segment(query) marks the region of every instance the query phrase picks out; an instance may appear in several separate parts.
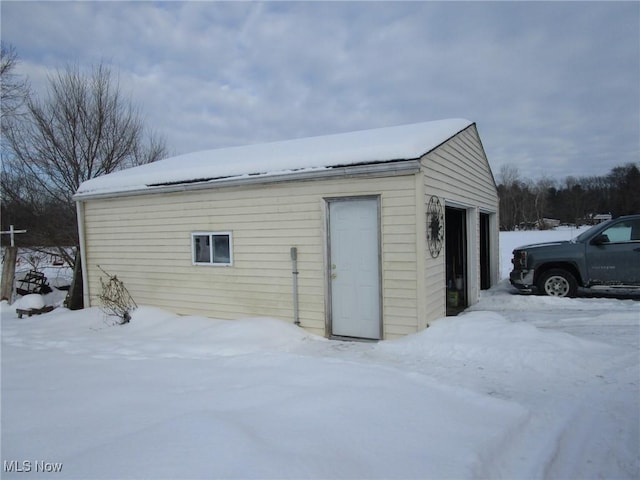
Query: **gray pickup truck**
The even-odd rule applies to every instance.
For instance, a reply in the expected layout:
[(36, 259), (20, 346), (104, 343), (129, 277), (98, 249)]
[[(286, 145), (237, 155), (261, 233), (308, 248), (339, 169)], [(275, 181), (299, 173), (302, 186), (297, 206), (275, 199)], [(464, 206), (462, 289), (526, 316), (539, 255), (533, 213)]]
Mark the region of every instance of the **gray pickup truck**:
[(510, 274), (510, 282), (522, 292), (543, 294), (561, 297), (574, 297), (580, 287), (594, 289), (640, 289), (640, 214), (620, 217), (594, 226), (571, 240), (528, 245), (516, 248), (513, 252), (513, 269)]

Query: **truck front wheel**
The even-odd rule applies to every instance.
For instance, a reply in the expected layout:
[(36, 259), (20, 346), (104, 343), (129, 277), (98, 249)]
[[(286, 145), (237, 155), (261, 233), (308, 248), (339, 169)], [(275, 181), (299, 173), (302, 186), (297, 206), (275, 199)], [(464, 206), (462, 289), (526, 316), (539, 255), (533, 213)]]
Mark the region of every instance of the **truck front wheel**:
[(561, 269), (551, 269), (543, 274), (537, 283), (539, 293), (551, 296), (564, 297), (574, 297), (577, 292), (577, 282), (574, 276), (568, 271)]

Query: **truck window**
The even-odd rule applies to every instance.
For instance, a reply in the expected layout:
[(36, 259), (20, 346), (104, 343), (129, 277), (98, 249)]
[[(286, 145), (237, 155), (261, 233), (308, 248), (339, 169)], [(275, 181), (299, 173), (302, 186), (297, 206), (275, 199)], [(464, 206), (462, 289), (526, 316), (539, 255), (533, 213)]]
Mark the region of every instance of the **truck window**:
[(601, 233), (608, 237), (610, 243), (617, 243), (633, 241), (640, 241), (640, 221), (627, 221), (616, 224)]

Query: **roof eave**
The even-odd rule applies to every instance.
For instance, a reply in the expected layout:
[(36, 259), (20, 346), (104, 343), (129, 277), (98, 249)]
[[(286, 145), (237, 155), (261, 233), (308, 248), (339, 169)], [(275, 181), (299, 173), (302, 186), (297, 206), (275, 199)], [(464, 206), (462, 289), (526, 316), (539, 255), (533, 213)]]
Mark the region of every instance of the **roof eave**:
[(386, 162), (334, 167), (322, 169), (298, 171), (265, 175), (249, 175), (192, 183), (186, 183), (166, 185), (148, 186), (119, 191), (78, 193), (73, 196), (74, 201), (80, 201), (128, 196), (135, 196), (162, 193), (170, 193), (242, 186), (248, 185), (271, 184), (298, 181), (309, 181), (322, 179), (362, 177), (380, 177), (416, 174), (420, 171), (420, 159), (411, 159)]

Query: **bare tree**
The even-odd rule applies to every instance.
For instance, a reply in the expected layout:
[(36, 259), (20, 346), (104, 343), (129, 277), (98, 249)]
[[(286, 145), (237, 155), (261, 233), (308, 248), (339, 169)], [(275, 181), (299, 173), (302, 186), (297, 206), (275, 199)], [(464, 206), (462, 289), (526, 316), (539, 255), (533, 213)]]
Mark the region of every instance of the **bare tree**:
[(614, 167), (607, 176), (566, 177), (564, 181), (557, 181), (545, 176), (537, 180), (521, 181), (517, 168), (510, 165), (503, 166), (500, 171), (498, 189), (500, 197), (500, 227), (504, 230), (511, 230), (520, 224), (532, 226), (535, 219), (539, 221), (546, 215), (568, 223), (576, 223), (587, 222), (596, 213), (610, 213), (615, 217), (640, 212), (640, 169), (638, 164), (630, 163), (625, 165)]
[(1, 43), (0, 46), (0, 116), (4, 125), (4, 120), (18, 114), (22, 107), (24, 106), (29, 95), (29, 85), (26, 79), (19, 77), (14, 71), (18, 61), (18, 57), (14, 47)]
[(83, 181), (121, 169), (157, 160), (167, 155), (164, 138), (146, 132), (138, 109), (121, 93), (118, 82), (106, 65), (100, 64), (87, 75), (76, 66), (71, 66), (50, 76), (48, 92), (43, 101), (30, 96), (26, 102), (26, 114), (6, 122), (4, 133), (10, 155), (3, 161), (2, 184), (5, 196), (13, 199), (36, 216), (40, 213), (39, 230), (43, 239), (55, 245), (66, 246), (76, 244), (75, 211), (72, 196)]
[(166, 154), (165, 141), (153, 135), (149, 144), (144, 144), (145, 134), (141, 117), (129, 99), (124, 98), (108, 67), (100, 63), (89, 76), (84, 74), (76, 67), (68, 67), (49, 78), (49, 95), (42, 101), (32, 98), (27, 101), (27, 117), (9, 124), (6, 135), (14, 157), (13, 168), (24, 175), (35, 177), (42, 189), (55, 199), (70, 202), (72, 196), (83, 181), (124, 168), (157, 160)]
[(500, 183), (498, 187), (500, 198), (500, 226), (502, 230), (513, 230), (518, 224), (522, 216), (520, 211), (522, 199), (521, 198), (522, 184), (517, 166), (509, 165), (503, 165), (499, 173)]
[(533, 185), (532, 189), (534, 196), (534, 203), (536, 219), (540, 228), (544, 228), (545, 224), (543, 218), (547, 215), (549, 195), (550, 190), (555, 186), (555, 181), (549, 177), (543, 176)]

